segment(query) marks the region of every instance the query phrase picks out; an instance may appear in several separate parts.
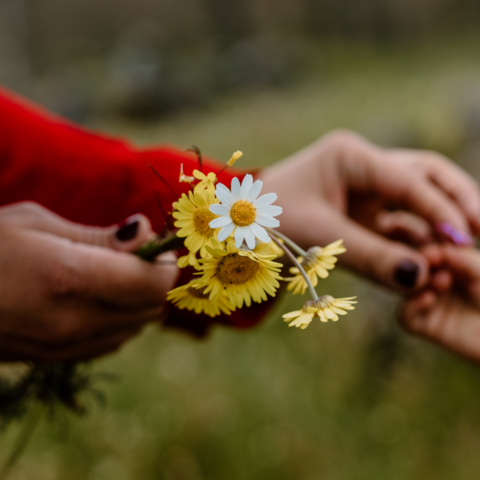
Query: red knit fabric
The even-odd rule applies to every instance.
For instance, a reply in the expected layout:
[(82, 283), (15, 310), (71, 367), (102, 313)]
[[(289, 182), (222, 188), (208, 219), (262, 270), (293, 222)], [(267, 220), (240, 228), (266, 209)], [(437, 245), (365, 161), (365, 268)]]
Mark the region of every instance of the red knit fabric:
[[(89, 225), (108, 226), (136, 213), (143, 213), (150, 219), (155, 230), (160, 231), (165, 221), (158, 207), (154, 192), (159, 191), (162, 204), (167, 212), (183, 191), (188, 191), (188, 185), (178, 183), (180, 164), (184, 164), (185, 174), (189, 175), (198, 166), (195, 153), (181, 151), (170, 146), (140, 150), (123, 141), (87, 131), (61, 118), (55, 116), (5, 90), (0, 89), (0, 205), (26, 200), (34, 201), (70, 220)], [(228, 316), (221, 316), (214, 319), (171, 307), (165, 324), (185, 328), (198, 335), (204, 335), (214, 321), (238, 327), (251, 326), (258, 322), (268, 307), (268, 302), (248, 309), (239, 310)], [(229, 186), (233, 176), (242, 176), (239, 172), (229, 169), (219, 175), (219, 181)], [(176, 196), (159, 181), (148, 167), (149, 164), (156, 168), (172, 187)], [(203, 173), (219, 171), (219, 166), (209, 159), (204, 162)], [(181, 281), (185, 280), (188, 273), (182, 271)]]

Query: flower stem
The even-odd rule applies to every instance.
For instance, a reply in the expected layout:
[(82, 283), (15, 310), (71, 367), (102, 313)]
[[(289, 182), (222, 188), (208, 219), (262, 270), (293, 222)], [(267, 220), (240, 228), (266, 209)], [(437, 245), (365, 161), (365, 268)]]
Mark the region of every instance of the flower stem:
[(298, 261), (291, 251), (272, 234), (271, 238), (286, 254), (294, 264), (299, 270), (307, 284), (308, 288), (313, 300), (317, 301), (319, 297), (318, 296), (311, 282), (302, 266)]
[(183, 247), (184, 239), (176, 236), (176, 232), (164, 238), (156, 237), (152, 240), (147, 242), (138, 248), (135, 254), (139, 257), (149, 262), (153, 262), (158, 255), (165, 252), (178, 249)]
[(279, 238), (280, 238), (292, 248), (295, 252), (301, 256), (307, 256), (307, 252), (304, 250), (290, 239), (286, 236), (280, 233), (281, 232), (273, 231), (272, 229), (268, 229), (269, 232)]
[(26, 419), (15, 444), (12, 450), (3, 465), (0, 471), (0, 479), (6, 480), (9, 474), (14, 466), (25, 450), (30, 440), (44, 413), (44, 407), (41, 405), (33, 405), (28, 418)]

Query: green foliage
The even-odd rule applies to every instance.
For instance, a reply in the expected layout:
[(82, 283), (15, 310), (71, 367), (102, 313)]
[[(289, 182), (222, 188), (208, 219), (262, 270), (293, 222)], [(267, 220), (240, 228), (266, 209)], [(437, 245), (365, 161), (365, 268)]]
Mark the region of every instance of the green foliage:
[(64, 408), (78, 415), (84, 414), (86, 410), (84, 397), (89, 396), (103, 403), (104, 399), (103, 395), (95, 386), (95, 382), (101, 377), (105, 377), (105, 374), (90, 374), (87, 366), (79, 363), (69, 362), (56, 364), (44, 363), (37, 363), (30, 365), (24, 376), (17, 380), (13, 380), (6, 377), (0, 377), (0, 428), (7, 426), (12, 420), (21, 420), (32, 406), (32, 404), (38, 402), (44, 405), (49, 413), (54, 416), (58, 410)]

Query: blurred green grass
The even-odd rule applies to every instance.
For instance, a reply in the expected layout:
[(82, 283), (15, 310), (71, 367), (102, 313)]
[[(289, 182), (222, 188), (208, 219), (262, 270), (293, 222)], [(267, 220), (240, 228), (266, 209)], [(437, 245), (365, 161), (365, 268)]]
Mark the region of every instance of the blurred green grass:
[[(257, 329), (241, 332), (219, 328), (205, 341), (193, 340), (181, 334), (151, 327), (117, 354), (97, 362), (96, 370), (118, 373), (121, 381), (103, 386), (109, 400), (106, 408), (93, 407), (90, 415), (78, 420), (64, 415), (40, 427), (12, 479), (47, 480), (178, 480), (251, 480), (262, 479), (329, 480), (472, 479), (480, 476), (476, 454), (480, 447), (480, 369), (401, 332), (394, 323), (396, 296), (338, 269), (320, 287), (335, 296), (359, 295), (359, 308), (336, 323), (313, 323), (305, 332), (287, 328), (280, 318), (284, 311), (300, 305), (303, 299), (282, 298), (270, 316)], [(207, 111), (183, 113), (154, 124), (138, 125), (115, 119), (98, 119), (93, 127), (126, 137), (142, 145), (166, 142), (186, 147), (196, 143), (206, 154), (226, 160), (235, 149), (244, 151), (243, 166), (263, 166), (279, 160), (334, 128), (351, 128), (386, 146), (396, 144), (436, 149), (456, 157), (466, 147), (468, 107), (480, 98), (478, 51), (479, 38), (466, 38), (399, 47), (395, 46), (374, 49), (366, 45), (310, 45), (304, 49), (310, 65), (301, 74), (302, 80), (286, 89), (252, 93), (223, 99)], [(18, 431), (16, 426), (0, 439), (1, 453), (5, 453)]]

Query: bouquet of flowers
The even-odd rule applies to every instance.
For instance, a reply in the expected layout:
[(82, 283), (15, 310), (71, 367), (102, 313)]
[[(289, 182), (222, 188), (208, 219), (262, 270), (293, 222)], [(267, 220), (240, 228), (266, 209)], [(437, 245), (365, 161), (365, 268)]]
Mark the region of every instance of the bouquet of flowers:
[[(267, 300), (267, 295), (274, 297), (282, 281), (287, 282), (287, 289), (296, 294), (304, 293), (308, 287), (312, 298), (304, 304), (301, 310), (285, 314), (283, 318), (289, 325), (305, 329), (316, 316), (324, 323), (330, 319), (335, 321), (348, 310), (353, 309), (354, 297), (336, 299), (329, 295), (318, 296), (315, 290), (319, 278), (326, 278), (334, 267), (337, 260), (336, 256), (346, 251), (341, 239), (325, 247), (314, 246), (305, 251), (276, 229), (281, 224), (277, 218), (282, 212), (282, 208), (273, 204), (278, 197), (274, 192), (261, 195), (263, 184), (259, 179), (254, 182), (252, 175), (246, 174), (241, 184), (238, 178), (233, 178), (230, 189), (217, 181), (215, 173), (203, 174), (201, 170), (201, 155), (198, 151), (200, 168), (187, 177), (181, 168), (179, 181), (190, 183), (191, 190), (172, 205), (176, 238), (183, 239), (187, 252), (178, 259), (178, 267), (183, 268), (190, 266), (196, 270), (195, 279), (169, 292), (167, 297), (177, 308), (191, 310), (214, 317), (223, 313), (228, 315), (234, 310)], [(283, 264), (278, 260), (285, 256), (293, 265), (290, 269), (291, 277), (283, 278), (281, 274)], [(243, 155), (238, 151), (232, 155), (225, 168), (232, 165)]]
[[(311, 297), (300, 309), (282, 316), (289, 326), (304, 329), (316, 318), (323, 322), (334, 321), (354, 308), (355, 297), (335, 298), (329, 295), (318, 296), (315, 289), (319, 278), (326, 278), (337, 262), (337, 255), (346, 251), (341, 239), (325, 247), (313, 246), (306, 251), (276, 229), (281, 225), (277, 218), (282, 212), (282, 208), (274, 204), (278, 196), (274, 193), (262, 193), (263, 182), (245, 174), (242, 182), (233, 177), (230, 188), (218, 182), (217, 174), (231, 166), (243, 155), (238, 150), (218, 173), (202, 173), (202, 156), (197, 147), (192, 148), (198, 155), (199, 168), (187, 176), (181, 166), (179, 182), (189, 184), (190, 190), (173, 203), (168, 213), (159, 201), (159, 206), (167, 219), (163, 232), (141, 247), (136, 253), (142, 259), (153, 262), (161, 253), (173, 250), (178, 252), (178, 268), (193, 268), (193, 280), (168, 292), (167, 298), (175, 307), (214, 317), (222, 314), (229, 315), (236, 309), (251, 307), (252, 302), (260, 303), (277, 294), (281, 282), (286, 282), (286, 289), (294, 294), (304, 294), (308, 288)], [(101, 399), (101, 395), (92, 383), (96, 376), (87, 373), (84, 365), (75, 363), (55, 364), (31, 363), (0, 368), (0, 427), (13, 419), (21, 418), (30, 408), (32, 402), (43, 404), (51, 413), (58, 405), (82, 414), (85, 409), (79, 398), (81, 393), (88, 392)], [(284, 263), (288, 263), (289, 277), (282, 277)], [(155, 174), (173, 191), (161, 174), (151, 167)], [(38, 414), (31, 423), (38, 421)]]

